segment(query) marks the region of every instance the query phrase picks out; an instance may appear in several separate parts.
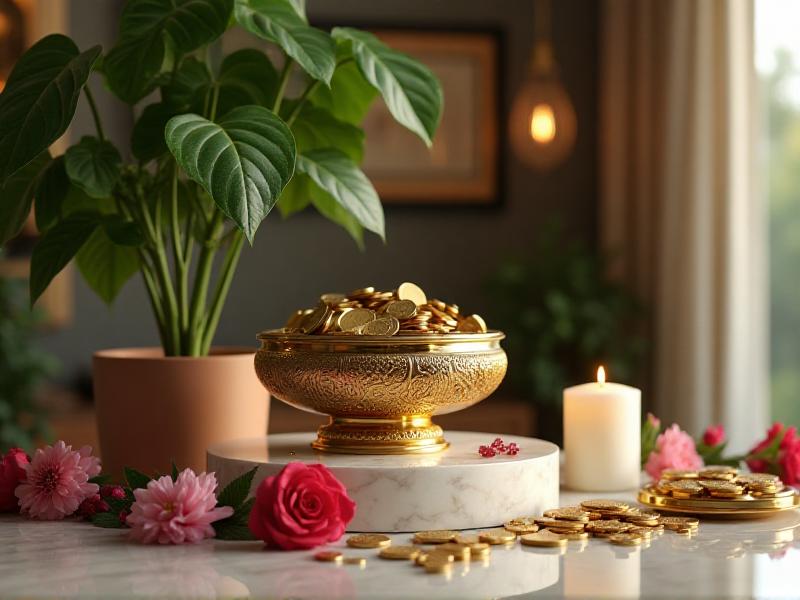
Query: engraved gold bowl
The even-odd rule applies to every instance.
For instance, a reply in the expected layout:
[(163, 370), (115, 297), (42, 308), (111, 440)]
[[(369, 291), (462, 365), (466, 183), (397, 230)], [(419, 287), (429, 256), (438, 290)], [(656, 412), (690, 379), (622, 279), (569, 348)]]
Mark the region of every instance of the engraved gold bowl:
[(271, 330), (257, 335), (262, 345), (255, 358), (255, 368), (260, 381), (275, 398), (302, 410), (328, 415), (330, 422), (320, 427), (313, 447), (321, 451), (357, 454), (402, 454), (438, 452), (448, 447), (442, 428), (431, 421), (432, 416), (458, 411), (484, 400), (499, 386), (506, 372), (507, 357), (499, 342), (506, 336), (501, 332), (429, 334), (390, 337), (354, 335), (307, 335)]

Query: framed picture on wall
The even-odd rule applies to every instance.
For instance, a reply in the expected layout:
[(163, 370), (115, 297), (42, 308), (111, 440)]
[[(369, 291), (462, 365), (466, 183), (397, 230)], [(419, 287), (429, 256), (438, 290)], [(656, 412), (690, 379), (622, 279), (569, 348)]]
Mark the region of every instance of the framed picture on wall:
[(502, 87), (500, 76), (500, 36), (498, 32), (366, 27), (391, 47), (417, 58), (429, 67), (441, 81), (444, 93), (444, 109), (440, 125), (431, 148), (427, 148), (418, 137), (396, 123), (382, 102), (375, 102), (363, 124), (366, 135), (366, 148), (363, 169), (372, 181), (384, 204), (428, 205), (492, 205), (500, 201), (500, 94)]

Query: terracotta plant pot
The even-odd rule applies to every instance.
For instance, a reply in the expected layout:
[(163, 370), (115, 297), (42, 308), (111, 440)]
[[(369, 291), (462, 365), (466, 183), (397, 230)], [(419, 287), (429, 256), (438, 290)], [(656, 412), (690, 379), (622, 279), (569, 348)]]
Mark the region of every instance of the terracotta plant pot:
[(223, 348), (213, 348), (209, 357), (165, 357), (161, 348), (131, 348), (106, 350), (95, 353), (93, 363), (95, 403), (103, 471), (120, 481), (125, 466), (133, 467), (149, 474), (170, 472), (172, 461), (181, 468), (189, 467), (198, 472), (206, 470), (206, 447), (227, 440), (267, 435), (269, 396), (255, 374), (253, 363), (255, 350), (248, 348)]

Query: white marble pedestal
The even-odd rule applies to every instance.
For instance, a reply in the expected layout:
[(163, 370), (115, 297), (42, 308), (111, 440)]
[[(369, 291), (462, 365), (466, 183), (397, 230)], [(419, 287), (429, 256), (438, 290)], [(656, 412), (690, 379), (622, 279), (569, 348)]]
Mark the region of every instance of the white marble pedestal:
[(272, 435), (267, 438), (239, 440), (210, 447), (207, 452), (208, 470), (216, 472), (220, 487), (254, 467), (258, 467), (252, 490), (265, 478), (276, 473), (290, 461), (317, 462), (325, 464), (344, 485), (357, 505), (356, 515), (349, 527), (350, 531), (377, 532), (406, 532), (430, 529), (470, 529), (496, 526), (516, 516), (541, 514), (545, 510), (558, 506), (559, 484), (559, 451), (557, 445), (537, 439), (515, 436), (501, 436), (506, 443), (516, 442), (521, 450), (517, 456), (499, 455), (493, 458), (481, 458), (477, 452), (478, 446), (493, 441), (498, 434), (466, 432), (449, 432), (445, 435), (451, 445), (446, 451), (432, 455), (353, 455), (321, 453), (309, 447), (316, 435), (310, 432)]

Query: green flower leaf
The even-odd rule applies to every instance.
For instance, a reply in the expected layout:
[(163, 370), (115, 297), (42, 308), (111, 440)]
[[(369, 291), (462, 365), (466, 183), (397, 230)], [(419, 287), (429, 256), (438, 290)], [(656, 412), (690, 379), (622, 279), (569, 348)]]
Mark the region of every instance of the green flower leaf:
[(217, 117), (222, 117), (236, 107), (249, 104), (267, 107), (273, 107), (278, 83), (278, 74), (267, 56), (261, 51), (254, 49), (243, 49), (228, 55), (221, 64), (219, 75), (215, 83), (219, 88), (219, 94), (217, 112)]
[(429, 146), (441, 119), (443, 100), (443, 93), (439, 81), (427, 67), (406, 55), (393, 50), (369, 33), (349, 28), (333, 28), (332, 35), (337, 41), (350, 42), (353, 54), (362, 74), (381, 94), (390, 112), (398, 122), (417, 135)]
[(205, 64), (192, 56), (184, 58), (175, 74), (161, 88), (163, 102), (175, 109), (175, 114), (186, 112), (194, 112), (201, 113), (206, 95), (212, 84), (212, 76)]
[(42, 232), (51, 227), (62, 214), (65, 201), (72, 185), (66, 173), (63, 155), (52, 160), (41, 174), (35, 194), (35, 214), (37, 229)]
[(19, 233), (28, 217), (33, 201), (35, 191), (41, 174), (51, 161), (49, 151), (44, 151), (32, 161), (9, 178), (0, 189), (0, 246)]
[(365, 117), (372, 103), (378, 94), (375, 88), (363, 77), (359, 68), (353, 61), (349, 61), (336, 67), (330, 87), (318, 86), (309, 97), (312, 104), (325, 109), (339, 120), (355, 125), (359, 125)]
[(99, 213), (80, 211), (72, 214), (56, 224), (46, 231), (34, 248), (31, 259), (30, 290), (30, 298), (32, 305), (44, 291), (52, 280), (70, 261), (87, 241), (99, 224)]
[(313, 78), (329, 85), (334, 71), (336, 62), (335, 45), (330, 36), (321, 30), (308, 25), (298, 11), (298, 6), (289, 0), (236, 0), (234, 13), (237, 21), (243, 28), (261, 38), (274, 43), (281, 47), (285, 53), (293, 59)]
[(303, 153), (311, 150), (323, 148), (336, 148), (358, 164), (362, 161), (364, 152), (364, 133), (362, 129), (350, 123), (338, 119), (327, 110), (306, 103), (301, 109), (291, 128), (296, 141), (298, 153)]
[(104, 59), (103, 68), (110, 89), (123, 101), (133, 104), (145, 96), (158, 85), (158, 75), (165, 69), (170, 68), (176, 55), (185, 54), (213, 41), (221, 35), (227, 27), (233, 6), (233, 0), (129, 0), (121, 16), (119, 40)]
[(91, 518), (93, 525), (104, 528), (116, 528), (118, 529), (126, 527), (121, 521), (118, 513), (106, 512), (94, 514)]
[(216, 539), (234, 541), (255, 540), (255, 537), (248, 527), (249, 516), (255, 502), (255, 498), (250, 498), (238, 507), (232, 516), (222, 520), (211, 523), (215, 531), (215, 535)]
[(81, 139), (79, 143), (69, 148), (64, 155), (66, 172), (71, 182), (84, 191), (90, 198), (101, 199), (110, 197), (120, 175), (121, 156), (115, 146), (109, 142), (95, 137), (86, 136)]
[(333, 198), (365, 228), (385, 239), (385, 227), (383, 209), (376, 191), (368, 179), (353, 161), (340, 151), (330, 148), (312, 150), (297, 157), (297, 172), (308, 175), (311, 180)]
[(217, 504), (219, 506), (232, 506), (235, 510), (243, 504), (250, 492), (252, 481), (258, 468), (253, 468), (237, 478), (231, 481), (219, 494)]
[(72, 40), (65, 36), (54, 34), (45, 37), (31, 47), (17, 62), (9, 77), (0, 99), (0, 187), (14, 173), (43, 152), (65, 132), (74, 115), (79, 95), (101, 50), (98, 45), (81, 54)]
[(129, 487), (133, 490), (147, 487), (147, 484), (151, 481), (151, 477), (133, 468), (125, 467), (124, 470), (125, 479)]
[(236, 108), (215, 123), (194, 114), (179, 115), (167, 122), (166, 137), (168, 147), (186, 173), (210, 194), (217, 206), (244, 232), (251, 244), (258, 226), (270, 211), (293, 174), (295, 161), (295, 143), (290, 130), (282, 120), (264, 107), (248, 105)]

